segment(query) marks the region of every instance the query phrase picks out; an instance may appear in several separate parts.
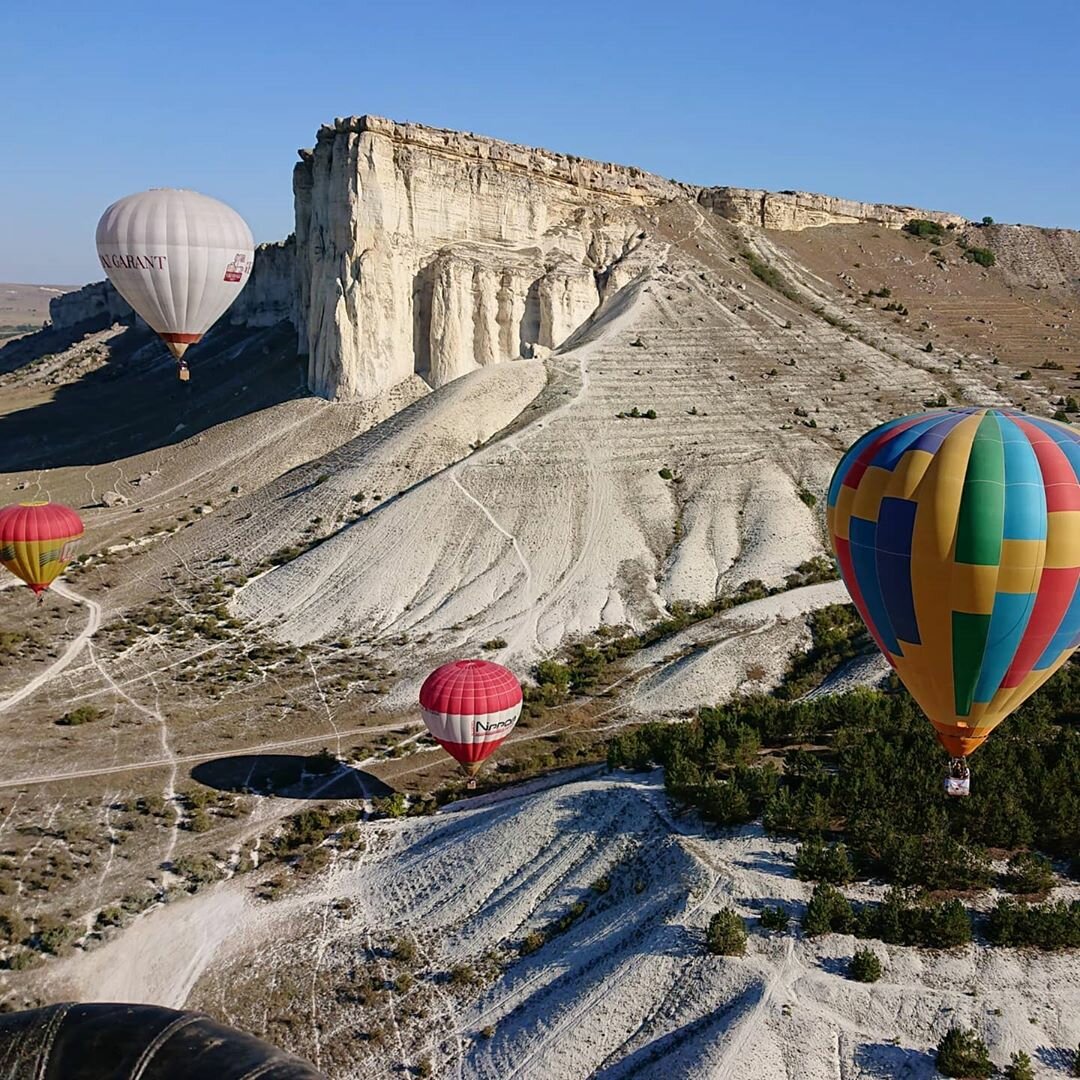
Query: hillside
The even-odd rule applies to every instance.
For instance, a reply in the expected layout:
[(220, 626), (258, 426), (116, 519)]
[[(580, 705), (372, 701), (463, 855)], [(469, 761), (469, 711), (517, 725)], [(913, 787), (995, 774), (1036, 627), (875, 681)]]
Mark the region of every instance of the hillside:
[(49, 300), (78, 288), (76, 286), (23, 284), (0, 282), (0, 342), (34, 332), (48, 322)]
[[(872, 990), (841, 977), (853, 939), (753, 932), (744, 958), (704, 956), (704, 926), (726, 902), (751, 920), (767, 901), (801, 916), (812, 887), (792, 876), (794, 844), (750, 824), (729, 832), (678, 810), (656, 773), (599, 772), (610, 738), (649, 719), (681, 721), (732, 696), (788, 688), (791, 665), (846, 598), (825, 555), (824, 490), (842, 450), (874, 423), (927, 406), (978, 401), (1075, 418), (1079, 234), (1021, 226), (976, 225), (950, 213), (798, 193), (684, 185), (634, 169), (371, 116), (327, 124), (295, 167), (296, 235), (260, 249), (242, 301), (190, 352), (192, 382), (178, 384), (169, 355), (104, 282), (54, 297), (49, 328), (0, 345), (0, 489), (4, 502), (51, 497), (78, 508), (88, 527), (79, 560), (39, 606), (25, 589), (0, 588), (0, 910), (34, 925), (30, 946), (0, 939), (0, 996), (5, 1005), (101, 995), (199, 1007), (308, 1056), (334, 1076), (391, 1076), (429, 1061), (436, 1076), (695, 1076), (932, 1076), (931, 1048), (953, 1017), (992, 1033), (995, 1057), (1026, 1047), (1048, 1077), (1076, 1043), (1077, 978), (1070, 954), (1028, 955), (977, 943), (943, 954), (877, 942), (888, 976)], [(472, 799), (435, 809), (463, 793), (451, 761), (422, 731), (415, 690), (433, 665), (465, 653), (507, 663), (532, 687), (540, 660), (563, 659), (575, 681), (530, 689), (525, 715)], [(884, 670), (850, 640), (808, 680), (809, 698), (881, 680)], [(805, 750), (835, 769), (833, 747), (793, 736), (761, 750), (757, 766)], [(1054, 895), (1075, 898), (1059, 859)], [(860, 880), (856, 895), (879, 899), (886, 886)]]

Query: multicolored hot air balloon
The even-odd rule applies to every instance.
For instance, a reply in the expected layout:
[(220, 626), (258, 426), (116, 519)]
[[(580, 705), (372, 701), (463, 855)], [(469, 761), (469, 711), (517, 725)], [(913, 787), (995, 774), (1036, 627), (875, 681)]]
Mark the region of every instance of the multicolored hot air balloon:
[(463, 771), (471, 778), (475, 776), (481, 764), (503, 742), (513, 729), (521, 712), (523, 697), (521, 687), (516, 677), (505, 667), (485, 660), (458, 660), (441, 666), (430, 674), (421, 687), (419, 700), (424, 720), (429, 732), (461, 765)]
[(972, 407), (935, 410), (887, 422), (864, 436), (849, 449), (834, 474), (829, 490), (827, 522), (844, 583), (875, 641), (930, 720), (953, 762), (951, 793), (967, 794), (966, 756), (980, 746), (994, 728), (1063, 665), (1080, 641), (1080, 436), (1067, 426), (1010, 409)]
[(84, 523), (75, 511), (61, 504), (49, 502), (27, 502), (8, 506), (0, 510), (0, 563), (22, 580), (36, 594), (41, 595), (64, 569), (70, 560), (72, 544), (84, 535)]
[(247, 281), (255, 259), (252, 233), (240, 215), (225, 204), (191, 190), (153, 189), (118, 200), (104, 212), (97, 227), (96, 240), (99, 258), (112, 284), (133, 309), (161, 336), (180, 365), (180, 378), (189, 377), (184, 355), (232, 304)]

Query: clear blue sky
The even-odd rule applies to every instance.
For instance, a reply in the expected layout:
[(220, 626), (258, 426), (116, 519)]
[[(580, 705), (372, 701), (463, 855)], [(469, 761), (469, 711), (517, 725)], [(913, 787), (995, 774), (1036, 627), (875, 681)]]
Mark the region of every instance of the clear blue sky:
[(477, 2), (270, 0), (96, 2), (4, 0), (0, 7), (0, 280), (73, 284), (96, 278), (93, 237), (98, 214), (115, 198), (151, 186), (192, 187), (228, 201), (248, 219), (258, 240), (280, 239), (292, 229), (291, 169), (297, 147), (312, 145), (318, 125), (338, 115), (372, 113), (466, 130), (644, 168), (688, 182), (819, 191), (871, 201), (894, 201), (1005, 220), (1080, 228), (1080, 3), (1049, 0), (1036, 3), (954, 0), (906, 3), (672, 2)]

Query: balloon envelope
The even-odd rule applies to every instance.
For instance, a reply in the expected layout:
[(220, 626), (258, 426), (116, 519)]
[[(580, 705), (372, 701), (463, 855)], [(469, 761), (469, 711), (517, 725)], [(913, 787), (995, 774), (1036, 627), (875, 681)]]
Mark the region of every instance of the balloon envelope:
[(843, 580), (877, 644), (935, 727), (940, 741), (954, 757), (975, 750), (998, 724), (1055, 672), (1080, 642), (1080, 436), (1066, 426), (1012, 409), (956, 408), (921, 413), (882, 424), (855, 443), (840, 462), (829, 488), (827, 522)]
[(240, 215), (222, 202), (190, 190), (154, 189), (122, 198), (104, 211), (97, 228), (96, 241), (99, 258), (111, 282), (124, 299), (164, 340), (177, 359), (208, 330), (230, 306), (248, 280), (254, 259), (254, 244), (250, 230)]
[(324, 1074), (303, 1061), (263, 1041), (219, 1023), (204, 1014), (178, 1011), (153, 1005), (94, 1003), (64, 1003), (0, 1016), (0, 1076), (52, 1080), (210, 1080), (327, 1080)]
[(70, 561), (71, 547), (84, 533), (83, 522), (76, 512), (62, 504), (47, 502), (31, 502), (7, 506), (0, 510), (0, 563), (22, 580), (37, 594), (48, 588)]
[(492, 662), (481, 660), (459, 660), (441, 666), (429, 675), (421, 688), (419, 698), (424, 720), (431, 735), (470, 773), (475, 773), (481, 764), (505, 739), (513, 729), (521, 712), (523, 696), (519, 681), (508, 669)]

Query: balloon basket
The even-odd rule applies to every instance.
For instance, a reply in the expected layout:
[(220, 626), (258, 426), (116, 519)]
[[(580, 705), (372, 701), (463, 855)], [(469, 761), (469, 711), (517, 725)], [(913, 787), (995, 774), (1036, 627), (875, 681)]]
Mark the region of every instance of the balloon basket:
[(476, 789), (477, 785), (477, 781), (474, 777), (470, 777), (465, 785), (468, 790), (472, 790)]
[(949, 771), (944, 780), (944, 789), (947, 796), (954, 797), (968, 797), (970, 793), (970, 772), (965, 757), (951, 759)]
[(178, 370), (178, 377), (181, 382), (188, 382), (190, 378), (190, 372), (186, 363), (180, 362)]

